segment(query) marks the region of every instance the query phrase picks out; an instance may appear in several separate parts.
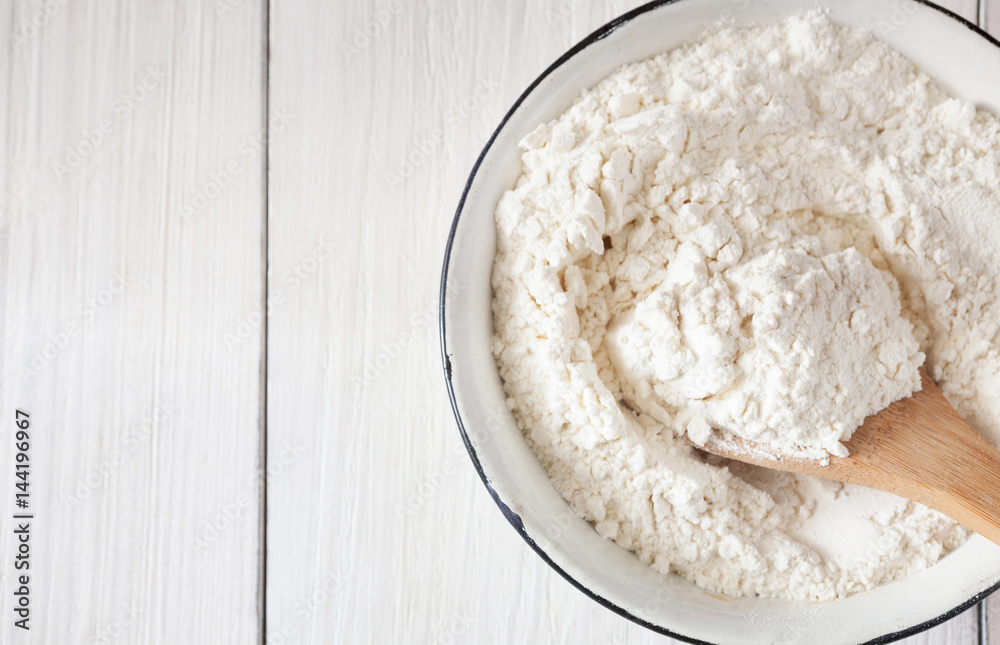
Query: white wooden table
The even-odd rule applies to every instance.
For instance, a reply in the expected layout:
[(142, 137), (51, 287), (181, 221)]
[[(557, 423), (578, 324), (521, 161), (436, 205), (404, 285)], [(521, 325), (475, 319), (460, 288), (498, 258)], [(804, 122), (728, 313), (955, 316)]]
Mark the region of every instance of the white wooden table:
[[(0, 643), (657, 643), (667, 641), (584, 598), (533, 554), (497, 511), (463, 451), (440, 376), (435, 312), (440, 264), (448, 227), (467, 173), (489, 134), (521, 90), (568, 47), (608, 20), (639, 4), (635, 0), (270, 2), (266, 0), (7, 0), (0, 12), (0, 88), (0, 315), (2, 351), (0, 378)], [(1000, 643), (998, 611), (976, 608), (908, 643)], [(18, 548), (12, 513), (30, 513), (30, 632), (15, 628)], [(15, 410), (30, 413), (30, 483), (27, 510), (15, 507)], [(1000, 34), (1000, 0), (949, 0), (948, 7)]]

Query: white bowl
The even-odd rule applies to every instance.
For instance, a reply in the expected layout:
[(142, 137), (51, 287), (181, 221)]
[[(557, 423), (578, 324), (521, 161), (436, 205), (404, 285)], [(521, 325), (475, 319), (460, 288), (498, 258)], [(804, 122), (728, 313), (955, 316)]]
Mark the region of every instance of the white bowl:
[[(933, 626), (959, 613), (1000, 586), (1000, 548), (977, 535), (933, 567), (899, 581), (841, 600), (819, 603), (753, 598), (731, 599), (708, 593), (678, 576), (663, 576), (644, 565), (631, 553), (600, 537), (589, 523), (577, 517), (550, 482), (504, 404), (504, 394), (490, 345), (492, 330), (490, 277), (495, 250), (494, 209), (503, 192), (512, 187), (521, 169), (517, 142), (538, 124), (553, 119), (568, 109), (581, 90), (597, 83), (622, 64), (642, 60), (691, 41), (719, 22), (742, 24), (776, 20), (807, 9), (801, 0), (677, 0), (648, 4), (617, 19), (587, 37), (548, 68), (518, 99), (485, 147), (473, 169), (456, 214), (446, 252), (441, 286), (441, 339), (446, 378), (457, 421), (474, 464), (504, 515), (540, 556), (577, 587), (608, 608), (654, 630), (683, 640), (722, 643), (835, 643), (888, 642)], [(833, 22), (868, 29), (921, 66), (954, 93), (1000, 115), (1000, 44), (967, 22), (932, 5), (914, 0), (840, 0), (829, 7)]]

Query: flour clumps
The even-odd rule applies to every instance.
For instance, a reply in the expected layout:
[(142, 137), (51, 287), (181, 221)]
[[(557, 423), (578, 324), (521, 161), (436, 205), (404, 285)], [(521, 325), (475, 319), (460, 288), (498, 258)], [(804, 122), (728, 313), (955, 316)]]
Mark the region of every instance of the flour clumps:
[(493, 273), (494, 353), (514, 417), (560, 493), (595, 529), (662, 573), (676, 573), (715, 593), (826, 600), (864, 591), (931, 565), (968, 538), (967, 531), (939, 513), (890, 494), (721, 460), (696, 449), (715, 434), (742, 436), (780, 452), (821, 459), (846, 453), (843, 443), (866, 416), (919, 389), (919, 367), (925, 367), (958, 411), (993, 442), (1000, 438), (1000, 383), (998, 270), (992, 258), (1000, 241), (1000, 121), (947, 93), (906, 59), (864, 32), (840, 28), (815, 12), (760, 27), (729, 29), (644, 62), (627, 65), (585, 93), (557, 120), (540, 125), (522, 139), (522, 175), (496, 206), (497, 252)]
[(912, 333), (912, 325), (901, 316), (898, 289), (890, 273), (880, 271), (853, 248), (819, 257), (808, 252), (807, 247), (822, 247), (818, 239), (806, 237), (794, 240), (794, 246), (771, 250), (743, 263), (714, 261), (718, 271), (709, 268), (709, 255), (718, 244), (681, 243), (664, 279), (649, 296), (612, 324), (606, 339), (612, 361), (630, 391), (625, 401), (669, 425), (673, 409), (681, 420), (693, 416), (686, 426), (689, 439), (703, 446), (711, 428), (748, 439), (775, 453), (815, 459), (849, 454), (843, 444), (865, 418), (919, 388), (919, 367), (925, 360)]

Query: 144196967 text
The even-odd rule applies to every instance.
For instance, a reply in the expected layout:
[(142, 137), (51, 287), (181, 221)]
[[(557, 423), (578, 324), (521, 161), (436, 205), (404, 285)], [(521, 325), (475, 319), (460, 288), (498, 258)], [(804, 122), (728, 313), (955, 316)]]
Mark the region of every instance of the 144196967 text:
[(17, 408), (15, 416), (15, 490), (14, 535), (16, 547), (14, 566), (14, 600), (15, 626), (25, 630), (30, 630), (31, 605), (30, 592), (31, 522), (34, 514), (30, 512), (30, 423), (30, 414)]

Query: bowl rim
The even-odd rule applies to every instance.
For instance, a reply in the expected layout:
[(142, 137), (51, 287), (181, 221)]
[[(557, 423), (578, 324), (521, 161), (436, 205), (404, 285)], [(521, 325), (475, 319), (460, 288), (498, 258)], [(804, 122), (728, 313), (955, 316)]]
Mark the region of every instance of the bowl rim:
[[(466, 181), (450, 228), (445, 250), (439, 289), (439, 336), (443, 370), (450, 403), (465, 447), (482, 482), (508, 522), (540, 558), (573, 586), (604, 607), (629, 620), (655, 632), (681, 641), (698, 645), (714, 645), (709, 642), (680, 634), (641, 618), (590, 589), (553, 561), (545, 551), (529, 536), (519, 515), (503, 502), (489, 481), (476, 451), (467, 433), (455, 394), (452, 368), (447, 346), (446, 321), (447, 284), (452, 250), (461, 216), (473, 183), (487, 154), (510, 119), (532, 92), (553, 72), (589, 46), (605, 38), (622, 26), (642, 15), (666, 5), (678, 3), (686, 0), (652, 0), (611, 20), (586, 36), (549, 65), (517, 98), (492, 133), (478, 156)], [(879, 645), (893, 642), (924, 631), (947, 621), (962, 613), (1000, 588), (1000, 580), (994, 585), (936, 617), (905, 629), (889, 633), (867, 641), (862, 645)], [(961, 24), (1000, 50), (1000, 41), (978, 26), (952, 11), (927, 0), (909, 0), (930, 8)]]

